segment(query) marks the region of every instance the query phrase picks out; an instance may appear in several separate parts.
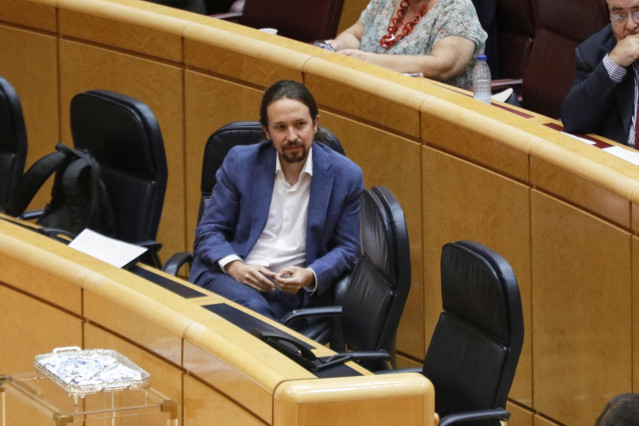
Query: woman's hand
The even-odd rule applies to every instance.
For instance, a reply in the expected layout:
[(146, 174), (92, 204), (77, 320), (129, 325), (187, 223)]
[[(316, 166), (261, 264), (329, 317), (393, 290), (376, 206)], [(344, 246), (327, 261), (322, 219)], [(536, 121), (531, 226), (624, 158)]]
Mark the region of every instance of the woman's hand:
[(339, 53), (348, 56), (365, 61), (369, 62), (373, 62), (372, 57), (376, 55), (376, 54), (368, 52), (365, 52), (361, 50), (357, 49), (342, 49), (344, 50), (339, 50)]

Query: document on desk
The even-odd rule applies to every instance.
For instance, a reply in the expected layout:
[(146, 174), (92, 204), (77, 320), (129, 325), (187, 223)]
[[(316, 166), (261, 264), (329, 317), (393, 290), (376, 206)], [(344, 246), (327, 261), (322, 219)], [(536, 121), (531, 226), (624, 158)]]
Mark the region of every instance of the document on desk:
[(611, 146), (602, 150), (627, 161), (635, 165), (639, 165), (639, 153), (623, 148), (619, 146)]
[(562, 131), (561, 133), (565, 135), (573, 138), (590, 145), (595, 145), (595, 142), (578, 136), (565, 132)]
[(135, 262), (144, 253), (149, 249), (143, 247), (105, 236), (87, 228), (80, 233), (69, 245), (70, 247), (115, 266), (119, 268), (127, 267)]

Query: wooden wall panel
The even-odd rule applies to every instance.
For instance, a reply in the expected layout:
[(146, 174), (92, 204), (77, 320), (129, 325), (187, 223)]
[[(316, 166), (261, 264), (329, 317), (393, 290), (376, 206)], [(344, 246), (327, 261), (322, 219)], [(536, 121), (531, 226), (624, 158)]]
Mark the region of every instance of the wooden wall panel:
[(60, 43), (60, 85), (62, 140), (72, 146), (70, 129), (69, 108), (72, 97), (76, 94), (87, 90), (104, 89), (114, 91), (137, 99), (145, 103), (153, 112), (160, 126), (164, 141), (169, 177), (160, 226), (157, 239), (164, 244), (160, 253), (163, 259), (174, 252), (185, 250), (184, 219), (184, 108), (183, 71), (180, 67), (95, 46), (62, 39)]
[[(398, 334), (397, 347), (398, 351), (418, 359), (423, 359), (425, 353), (424, 340), (424, 315), (422, 302), (423, 298), (422, 243), (420, 232), (422, 226), (421, 209), (421, 171), (420, 144), (416, 142), (337, 115), (326, 111), (320, 111), (320, 123), (336, 135), (344, 147), (347, 157), (359, 165), (363, 170), (365, 187), (369, 188), (375, 185), (383, 185), (391, 190), (401, 204), (407, 223), (411, 254), (411, 291), (402, 318)], [(391, 151), (393, 155), (379, 155)]]
[(82, 315), (82, 294), (79, 285), (86, 276), (90, 273), (89, 269), (77, 266), (73, 259), (60, 259), (59, 254), (61, 249), (66, 249), (64, 244), (44, 237), (38, 233), (14, 226), (4, 222), (0, 222), (0, 282), (18, 288), (25, 293), (33, 295), (77, 315)]
[[(185, 340), (184, 347), (184, 367), (194, 375), (198, 377), (216, 389), (209, 389), (211, 393), (217, 393), (221, 403), (228, 404), (227, 400), (242, 401), (242, 411), (253, 413), (264, 421), (270, 424), (272, 420), (272, 393), (277, 383), (276, 381), (268, 384), (260, 384), (247, 375), (227, 364), (217, 356)], [(189, 397), (188, 389), (185, 385), (185, 399)], [(191, 416), (185, 413), (185, 419), (190, 420)], [(199, 403), (195, 406), (204, 404)]]
[[(28, 167), (35, 161), (53, 150), (60, 137), (58, 97), (58, 77), (57, 38), (52, 35), (20, 28), (14, 28), (0, 24), (0, 59), (0, 75), (12, 84), (20, 99), (27, 131), (28, 147), (26, 167)], [(50, 198), (50, 183), (38, 193), (31, 204), (31, 208), (42, 208)], [(0, 10), (5, 6), (6, 1), (3, 1)]]
[(192, 71), (187, 71), (185, 77), (185, 125), (186, 129), (185, 146), (185, 166), (186, 222), (187, 250), (192, 250), (198, 211), (201, 196), (200, 187), (204, 148), (207, 140), (212, 133), (224, 125), (236, 121), (259, 120), (259, 110), (263, 91), (231, 81)]
[(51, 352), (55, 347), (74, 346), (82, 346), (82, 320), (78, 317), (0, 284), (0, 310), (3, 314), (4, 321), (0, 321), (0, 334), (4, 343), (0, 346), (0, 372), (5, 374), (10, 373), (33, 371), (33, 363), (36, 355)]
[(57, 31), (57, 11), (56, 6), (59, 0), (41, 0), (30, 2), (11, 0), (0, 0), (0, 21), (3, 21), (44, 31), (53, 32)]
[[(631, 207), (628, 198), (609, 188), (604, 187), (601, 183), (595, 182), (585, 173), (578, 173), (568, 170), (545, 159), (541, 159), (536, 156), (531, 156), (531, 180), (536, 187), (603, 217), (627, 229), (631, 229)], [(584, 168), (600, 168), (596, 165), (588, 162), (584, 159), (579, 160), (575, 158), (575, 162), (582, 161)], [(619, 180), (626, 180), (620, 176)]]
[(515, 404), (511, 402), (508, 402), (506, 408), (507, 410), (511, 412), (511, 416), (508, 422), (508, 426), (533, 426), (534, 420), (534, 412), (519, 405)]
[[(108, 1), (94, 0), (89, 2), (74, 0), (59, 0), (59, 10), (60, 34), (69, 38), (80, 39), (117, 49), (121, 49), (155, 57), (159, 59), (179, 63), (183, 62), (182, 33), (190, 21), (178, 19), (167, 15), (149, 12), (140, 8), (134, 8)], [(138, 2), (128, 2), (134, 5)]]
[(553, 421), (552, 420), (539, 415), (535, 415), (534, 417), (534, 421), (533, 426), (557, 426), (560, 424)]
[(184, 424), (191, 426), (206, 426), (211, 425), (213, 421), (218, 424), (233, 425), (265, 425), (266, 423), (248, 411), (241, 408), (232, 400), (219, 393), (190, 376), (184, 376)]
[(535, 362), (534, 375), (534, 408), (564, 424), (594, 424), (600, 405), (615, 394), (631, 389), (632, 366), (631, 327), (631, 239), (629, 234), (583, 211), (534, 190), (531, 200), (533, 299), (533, 358)]
[[(422, 129), (421, 136), (424, 143), (452, 153), (524, 182), (529, 181), (529, 169), (528, 148), (535, 139), (533, 135), (525, 133), (518, 129), (505, 126), (493, 118), (485, 116), (470, 110), (461, 109), (458, 105), (443, 99), (433, 99), (422, 106)], [(512, 144), (505, 144), (503, 139), (517, 136), (518, 143)], [(457, 96), (456, 102), (476, 102), (472, 99), (466, 99), (459, 95), (450, 95)], [(471, 104), (468, 106), (477, 107)]]
[[(182, 365), (182, 349), (181, 336), (176, 335), (160, 325), (155, 321), (136, 311), (116, 303), (89, 290), (84, 292), (84, 315), (90, 321), (108, 329), (146, 348), (157, 356), (161, 357), (177, 365)], [(98, 280), (95, 285), (100, 285)], [(139, 306), (142, 311), (143, 306)]]
[(524, 313), (524, 343), (510, 397), (528, 406), (532, 406), (532, 304), (530, 262), (531, 243), (529, 226), (530, 214), (529, 187), (479, 166), (428, 147), (422, 147), (423, 176), (424, 304), (426, 315), (426, 341), (428, 342), (442, 308), (441, 299), (440, 263), (442, 245), (446, 243), (465, 239), (479, 242), (501, 254), (511, 265), (518, 280)]
[[(420, 128), (419, 105), (430, 96), (416, 90), (388, 81), (377, 76), (364, 74), (347, 66), (352, 62), (361, 65), (361, 62), (337, 55), (331, 61), (323, 58), (313, 58), (304, 65), (304, 82), (311, 91), (320, 107), (337, 111), (344, 116), (356, 118), (410, 137), (418, 138), (420, 134)], [(362, 67), (375, 70), (380, 69), (382, 73), (391, 72), (372, 65)]]
[(185, 63), (187, 67), (203, 70), (238, 81), (265, 88), (280, 79), (289, 79), (301, 81), (302, 77), (301, 71), (304, 64), (310, 57), (307, 53), (297, 52), (278, 45), (266, 42), (259, 38), (269, 38), (267, 34), (254, 31), (257, 37), (248, 37), (241, 34), (233, 34), (214, 27), (217, 23), (213, 21), (208, 25), (193, 24), (187, 28), (184, 34)]
[(632, 330), (632, 363), (633, 367), (632, 374), (632, 392), (639, 392), (639, 350), (637, 350), (637, 342), (639, 342), (639, 309), (636, 308), (639, 307), (639, 238), (633, 235), (632, 242), (632, 261)]
[(338, 34), (340, 33), (355, 23), (359, 18), (362, 12), (365, 8), (369, 2), (369, 0), (345, 0), (338, 28)]
[(103, 329), (87, 323), (84, 328), (84, 349), (112, 349), (118, 352), (149, 373), (151, 377), (151, 387), (166, 396), (178, 405), (178, 416), (180, 425), (185, 424), (181, 421), (182, 417), (182, 370), (162, 360), (137, 346), (132, 344), (121, 338)]

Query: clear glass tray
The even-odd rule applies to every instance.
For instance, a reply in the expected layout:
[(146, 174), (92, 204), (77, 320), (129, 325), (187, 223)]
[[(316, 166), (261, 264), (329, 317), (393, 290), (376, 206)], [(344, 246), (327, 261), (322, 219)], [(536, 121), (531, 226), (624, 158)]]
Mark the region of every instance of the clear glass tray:
[(78, 347), (55, 348), (52, 353), (37, 355), (34, 362), (34, 366), (36, 370), (64, 389), (74, 399), (102, 391), (114, 391), (144, 389), (150, 385), (150, 375), (121, 354), (114, 350), (100, 349), (82, 350)]

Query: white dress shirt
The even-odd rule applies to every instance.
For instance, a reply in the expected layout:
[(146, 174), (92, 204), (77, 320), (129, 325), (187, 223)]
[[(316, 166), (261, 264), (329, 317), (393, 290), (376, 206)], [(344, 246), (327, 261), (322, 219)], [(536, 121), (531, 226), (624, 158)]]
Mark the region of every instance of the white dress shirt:
[[(635, 83), (634, 88), (634, 106), (631, 124), (628, 135), (627, 145), (631, 147), (635, 148), (635, 129), (637, 117), (637, 103), (639, 96), (639, 66), (636, 60), (632, 66), (634, 73), (634, 79)], [(608, 54), (603, 58), (603, 64), (607, 71), (610, 78), (616, 83), (620, 83), (626, 74), (626, 68), (620, 66), (610, 59)]]
[[(285, 179), (278, 154), (276, 160), (275, 177), (272, 198), (265, 227), (252, 250), (244, 259), (245, 263), (263, 266), (277, 273), (286, 266), (305, 266), (306, 236), (306, 229), (308, 206), (312, 173), (312, 155), (313, 151), (311, 146), (298, 180), (294, 185), (290, 185)], [(234, 254), (223, 258), (218, 261), (220, 268), (225, 271), (224, 266), (235, 260), (242, 260), (239, 256)], [(314, 291), (315, 285), (304, 287), (308, 291)]]

